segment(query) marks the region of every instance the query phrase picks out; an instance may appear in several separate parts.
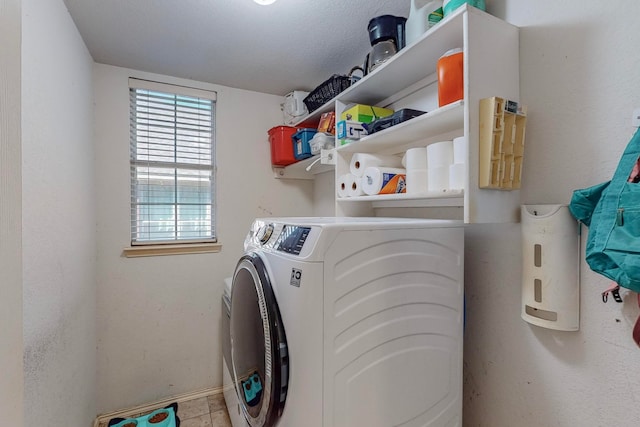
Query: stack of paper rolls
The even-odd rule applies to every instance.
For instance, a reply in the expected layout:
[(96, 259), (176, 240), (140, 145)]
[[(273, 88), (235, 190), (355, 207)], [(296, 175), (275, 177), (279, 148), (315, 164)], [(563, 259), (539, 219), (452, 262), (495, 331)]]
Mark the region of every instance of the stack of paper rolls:
[(343, 174), (338, 178), (337, 187), (337, 194), (339, 198), (343, 198), (348, 197), (348, 192), (347, 190), (352, 174)]
[(400, 157), (392, 155), (382, 155), (366, 153), (354, 153), (350, 162), (350, 173), (356, 176), (363, 176), (364, 170), (368, 167), (402, 167), (402, 160)]
[(453, 163), (449, 168), (449, 188), (453, 190), (465, 189), (465, 179), (466, 163), (468, 155), (468, 145), (467, 138), (463, 136), (453, 139)]
[(350, 173), (341, 175), (338, 179), (337, 184), (337, 193), (339, 198), (354, 197), (364, 195), (361, 184), (362, 177), (356, 176)]
[(349, 180), (347, 184), (347, 193), (348, 197), (355, 197), (364, 195), (362, 184), (362, 177), (356, 176), (352, 174), (349, 174)]
[[(382, 168), (397, 168), (401, 167), (402, 159), (394, 155), (384, 155), (364, 153), (354, 153), (350, 162), (350, 172), (339, 176), (336, 183), (338, 197), (340, 198), (361, 196), (366, 194), (363, 188), (363, 176), (366, 169), (371, 167)], [(404, 170), (402, 169), (402, 184), (404, 188)]]
[(441, 141), (427, 146), (428, 191), (445, 191), (449, 190), (449, 179), (450, 167), (453, 163), (453, 141)]
[(419, 147), (417, 148), (412, 148), (407, 150), (405, 156), (406, 176), (407, 194), (414, 194), (423, 193), (428, 190), (427, 154), (427, 147)]
[(362, 177), (362, 188), (367, 195), (391, 194), (404, 193), (406, 192), (406, 170), (401, 168), (377, 167), (370, 167), (366, 168)]

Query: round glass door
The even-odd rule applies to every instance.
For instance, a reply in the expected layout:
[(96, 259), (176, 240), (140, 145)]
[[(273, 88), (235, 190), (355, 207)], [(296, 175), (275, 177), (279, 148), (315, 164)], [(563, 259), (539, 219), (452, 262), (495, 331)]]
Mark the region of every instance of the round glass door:
[(266, 269), (260, 257), (255, 254), (247, 254), (240, 259), (235, 270), (232, 289), (230, 326), (231, 332), (231, 355), (235, 388), (245, 417), (251, 427), (272, 426), (280, 416), (284, 407), (288, 382), (288, 355), (285, 335), (276, 301)]

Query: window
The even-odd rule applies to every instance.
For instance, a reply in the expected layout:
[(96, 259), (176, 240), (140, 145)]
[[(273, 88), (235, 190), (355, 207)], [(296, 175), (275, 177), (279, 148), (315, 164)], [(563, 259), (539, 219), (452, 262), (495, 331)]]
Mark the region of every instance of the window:
[(151, 82), (132, 78), (129, 83), (130, 89), (130, 160), (131, 182), (131, 245), (216, 242), (214, 192), (215, 188), (214, 159), (214, 133), (216, 93), (200, 90)]

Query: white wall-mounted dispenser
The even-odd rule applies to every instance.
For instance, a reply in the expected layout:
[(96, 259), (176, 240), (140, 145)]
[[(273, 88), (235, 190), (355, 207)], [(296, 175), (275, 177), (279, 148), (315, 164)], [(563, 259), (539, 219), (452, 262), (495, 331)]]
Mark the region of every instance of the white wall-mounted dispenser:
[(522, 307), (521, 317), (529, 323), (546, 328), (565, 331), (577, 331), (579, 327), (579, 279), (580, 226), (569, 211), (567, 205), (522, 205), (521, 210), (522, 242), (523, 250)]

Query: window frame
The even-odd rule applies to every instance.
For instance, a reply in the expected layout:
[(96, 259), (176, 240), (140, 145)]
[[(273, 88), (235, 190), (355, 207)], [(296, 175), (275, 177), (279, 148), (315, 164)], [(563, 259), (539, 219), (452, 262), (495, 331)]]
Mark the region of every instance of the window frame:
[[(210, 252), (217, 252), (222, 248), (218, 241), (217, 222), (216, 181), (216, 123), (217, 93), (213, 91), (135, 78), (131, 77), (128, 84), (129, 104), (129, 129), (130, 135), (129, 142), (130, 200), (129, 204), (130, 218), (130, 230), (129, 234), (130, 246), (124, 250), (124, 256), (147, 256), (171, 254)], [(210, 100), (212, 109), (211, 114), (211, 166), (194, 166), (193, 170), (200, 171), (211, 174), (210, 202), (198, 206), (206, 206), (210, 214), (211, 237), (197, 238), (179, 238), (179, 231), (177, 227), (172, 230), (173, 238), (163, 239), (136, 240), (136, 218), (137, 213), (135, 206), (136, 190), (140, 188), (140, 184), (136, 180), (136, 170), (141, 164), (134, 151), (136, 142), (135, 136), (137, 128), (133, 121), (135, 104), (131, 98), (136, 90), (145, 90), (168, 94), (172, 96), (183, 96)], [(159, 165), (169, 171), (173, 168), (175, 175), (182, 169), (182, 163), (177, 159)], [(184, 208), (185, 204), (174, 198), (173, 205), (177, 212), (180, 206)], [(177, 188), (178, 181), (177, 177), (167, 179)], [(148, 160), (147, 167), (151, 168), (155, 162)]]

